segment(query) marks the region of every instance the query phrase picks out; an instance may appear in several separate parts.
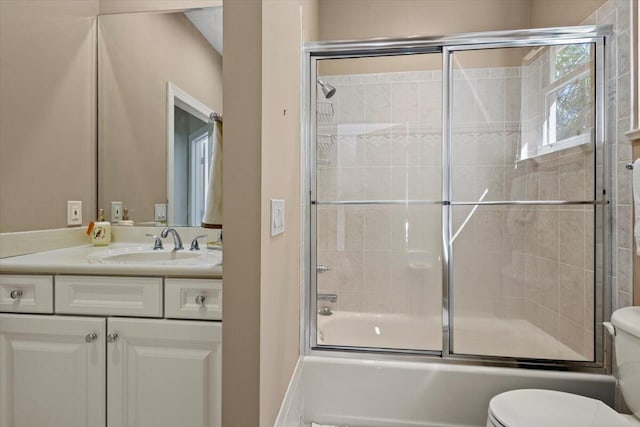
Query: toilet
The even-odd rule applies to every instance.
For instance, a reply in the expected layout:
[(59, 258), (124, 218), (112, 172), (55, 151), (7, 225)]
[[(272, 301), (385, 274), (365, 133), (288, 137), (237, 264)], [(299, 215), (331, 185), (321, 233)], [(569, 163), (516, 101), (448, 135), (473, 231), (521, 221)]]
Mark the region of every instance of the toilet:
[(531, 389), (514, 390), (502, 393), (492, 398), (489, 405), (486, 427), (640, 427), (640, 307), (626, 307), (613, 313), (611, 321), (612, 326), (607, 323), (607, 327), (615, 336), (615, 343), (619, 384), (626, 403), (634, 415), (626, 415), (617, 412), (599, 400), (589, 398), (569, 393), (549, 390)]

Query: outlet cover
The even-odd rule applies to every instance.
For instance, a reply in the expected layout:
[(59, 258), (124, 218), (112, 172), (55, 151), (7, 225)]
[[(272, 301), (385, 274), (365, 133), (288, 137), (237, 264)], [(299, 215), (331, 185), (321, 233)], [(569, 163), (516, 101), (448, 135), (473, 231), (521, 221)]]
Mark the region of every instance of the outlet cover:
[(67, 225), (82, 225), (82, 201), (67, 201)]
[(116, 223), (121, 221), (122, 220), (122, 216), (123, 204), (121, 201), (112, 201), (111, 204), (111, 223)]
[(284, 233), (285, 229), (285, 201), (278, 199), (271, 199), (271, 237)]

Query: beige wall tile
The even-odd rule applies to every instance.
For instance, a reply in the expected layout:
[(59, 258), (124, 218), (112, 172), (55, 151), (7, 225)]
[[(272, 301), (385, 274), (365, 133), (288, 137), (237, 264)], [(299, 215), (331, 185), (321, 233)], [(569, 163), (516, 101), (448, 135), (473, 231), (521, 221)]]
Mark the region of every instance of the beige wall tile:
[(541, 329), (550, 335), (554, 337), (559, 337), (559, 317), (557, 311), (553, 311), (544, 306), (540, 306), (539, 312), (540, 326)]
[(387, 251), (391, 246), (391, 209), (388, 207), (367, 207), (365, 210), (365, 249), (371, 251)]
[(585, 238), (584, 234), (585, 224), (585, 216), (583, 211), (563, 211), (558, 212), (558, 235), (557, 239), (559, 244), (559, 262), (582, 268), (584, 267), (585, 255)]
[(559, 266), (557, 262), (544, 258), (539, 258), (539, 276), (540, 280), (539, 289), (540, 304), (548, 310), (558, 313), (559, 309), (559, 287), (558, 283), (559, 277)]
[(577, 325), (561, 316), (559, 320), (558, 333), (558, 337), (560, 341), (580, 354), (584, 356), (586, 352), (586, 349), (584, 337), (585, 336), (584, 331), (581, 326)]
[(584, 270), (580, 268), (575, 267), (564, 264), (560, 264), (559, 269), (559, 285), (560, 303), (559, 307), (562, 317), (569, 319), (578, 326), (584, 326), (585, 300), (584, 301), (585, 293)]

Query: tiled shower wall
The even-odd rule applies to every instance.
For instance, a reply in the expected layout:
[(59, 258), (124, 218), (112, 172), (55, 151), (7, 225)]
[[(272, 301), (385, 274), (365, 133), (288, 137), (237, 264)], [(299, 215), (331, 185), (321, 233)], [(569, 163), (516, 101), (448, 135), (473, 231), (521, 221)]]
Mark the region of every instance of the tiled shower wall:
[(613, 232), (611, 241), (612, 263), (610, 271), (612, 290), (612, 309), (632, 305), (633, 265), (633, 252), (631, 172), (626, 169), (625, 165), (632, 160), (631, 142), (623, 135), (631, 129), (632, 107), (632, 54), (633, 36), (631, 27), (632, 13), (632, 0), (609, 0), (583, 23), (588, 24), (613, 24), (615, 36), (611, 38), (608, 68), (611, 70), (607, 83), (609, 95), (607, 115), (610, 125), (610, 132), (608, 138), (610, 142), (608, 154), (614, 169), (611, 185), (612, 192), (609, 207), (610, 219)]
[[(322, 117), (323, 112), (332, 112), (328, 104), (319, 104), (318, 171), (318, 199), (335, 200), (441, 199), (441, 72), (427, 72), (329, 76), (325, 79), (338, 89), (331, 101), (334, 114)], [(337, 308), (341, 310), (432, 315), (438, 328), (441, 299), (440, 235), (441, 209), (440, 205), (366, 206), (321, 206), (318, 210), (318, 264), (331, 265), (332, 271), (318, 275), (319, 292), (334, 291), (338, 293)]]

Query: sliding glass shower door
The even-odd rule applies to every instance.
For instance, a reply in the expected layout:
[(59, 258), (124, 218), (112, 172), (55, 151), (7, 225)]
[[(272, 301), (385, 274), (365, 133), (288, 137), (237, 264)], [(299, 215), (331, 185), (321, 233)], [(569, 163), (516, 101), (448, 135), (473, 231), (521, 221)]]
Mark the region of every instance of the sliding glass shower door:
[(442, 177), (442, 58), (440, 52), (416, 55), (368, 58), (318, 60), (315, 94), (315, 189), (316, 235), (317, 341), (319, 345), (439, 351), (442, 347), (441, 181)]
[(536, 46), (450, 49), (447, 53), (452, 77), (449, 81), (449, 130), (451, 191), (450, 196), (450, 295), (451, 352), (456, 354), (585, 361), (594, 361), (595, 228), (596, 212), (602, 192), (596, 194), (596, 44), (592, 42), (565, 42), (561, 44), (541, 44)]
[(603, 362), (603, 302), (606, 261), (606, 198), (604, 48), (604, 30), (593, 27), (579, 29), (462, 35), (454, 38), (322, 43), (308, 47), (310, 89), (306, 130), (307, 149), (309, 305), (308, 343), (311, 350), (340, 350), (435, 355), (448, 359), (509, 363), (540, 363), (565, 366), (598, 367)]

